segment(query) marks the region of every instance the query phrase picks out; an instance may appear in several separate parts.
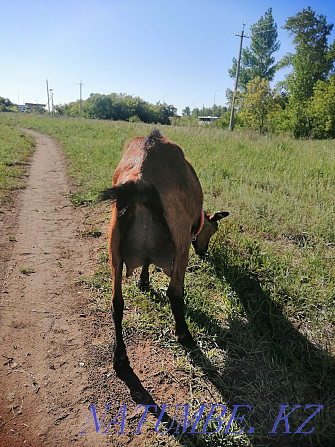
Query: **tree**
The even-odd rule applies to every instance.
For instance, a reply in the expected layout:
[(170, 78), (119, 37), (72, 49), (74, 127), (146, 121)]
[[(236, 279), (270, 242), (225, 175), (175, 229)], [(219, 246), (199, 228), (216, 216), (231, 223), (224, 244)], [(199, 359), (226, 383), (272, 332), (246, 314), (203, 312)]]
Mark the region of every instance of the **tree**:
[(201, 111), (200, 109), (196, 107), (197, 108), (192, 109), (192, 117), (197, 118), (200, 116), (201, 116)]
[(6, 98), (0, 97), (0, 112), (10, 112), (17, 111), (17, 107), (8, 99)]
[(256, 129), (261, 133), (268, 129), (271, 118), (275, 112), (279, 107), (275, 102), (273, 93), (269, 85), (269, 83), (266, 79), (262, 79), (258, 76), (247, 84), (246, 89), (247, 90), (242, 99), (239, 105), (239, 111), (238, 116), (242, 123), (248, 127)]
[(68, 104), (61, 105), (57, 105), (55, 106), (56, 114), (62, 116), (75, 117), (79, 117), (79, 109), (80, 105), (79, 100), (77, 101), (68, 103)]
[(160, 102), (156, 104), (157, 112), (157, 117), (155, 121), (155, 122), (159, 122), (163, 124), (170, 124), (170, 120), (172, 117), (176, 115), (177, 109), (172, 105), (168, 105), (165, 101), (162, 105)]
[[(280, 49), (280, 42), (276, 39), (278, 38), (277, 25), (274, 21), (272, 14), (272, 8), (269, 8), (256, 24), (254, 24), (250, 27), (251, 33), (251, 42), (249, 47), (242, 49), (239, 82), (239, 88), (245, 91), (247, 83), (258, 76), (263, 79), (270, 81), (273, 79), (276, 69), (275, 59), (272, 54)], [(233, 64), (232, 68), (228, 70), (230, 77), (235, 78), (237, 62), (235, 58), (233, 58)]]
[(318, 15), (308, 7), (306, 11), (305, 9), (293, 16), (288, 18), (284, 27), (293, 36), (293, 43), (295, 44), (296, 52), (291, 58), (293, 69), (293, 74), (289, 79), (289, 89), (291, 89), (293, 94), (297, 94), (302, 99), (309, 99), (313, 94), (313, 88), (315, 83), (319, 80), (324, 80), (328, 78), (329, 72), (334, 68), (334, 44), (328, 48), (328, 38), (333, 28), (333, 24), (327, 24), (327, 18), (323, 15)]
[(189, 106), (186, 106), (182, 111), (182, 116), (190, 116), (191, 114), (191, 110)]
[[(226, 129), (228, 129), (230, 121), (231, 109), (227, 109), (215, 123), (216, 127)], [(234, 128), (240, 123), (239, 116), (238, 114), (235, 114), (234, 119)]]
[(227, 107), (225, 106), (224, 106), (213, 104), (212, 112), (211, 113), (213, 116), (220, 117), (227, 111)]
[(320, 138), (335, 137), (335, 76), (331, 75), (328, 81), (318, 81), (314, 87), (314, 93), (311, 105), (311, 111), (313, 130), (315, 137)]
[(287, 76), (288, 107), (293, 133), (296, 137), (309, 135), (312, 129), (310, 111), (312, 98), (315, 84), (319, 81), (325, 81), (334, 68), (335, 56), (335, 47), (334, 43), (328, 47), (328, 37), (333, 29), (333, 24), (327, 24), (327, 18), (323, 15), (318, 15), (308, 7), (295, 15), (288, 18), (284, 27), (293, 37), (293, 42), (295, 45), (296, 53), (292, 55), (286, 56), (286, 59), (281, 61), (281, 66), (292, 64), (294, 70)]

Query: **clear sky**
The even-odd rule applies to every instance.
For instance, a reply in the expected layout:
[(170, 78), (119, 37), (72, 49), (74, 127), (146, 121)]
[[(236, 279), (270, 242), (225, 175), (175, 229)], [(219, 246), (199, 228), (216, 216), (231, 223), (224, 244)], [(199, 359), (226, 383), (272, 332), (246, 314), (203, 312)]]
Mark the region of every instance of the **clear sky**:
[[(328, 23), (335, 23), (335, 0), (284, 0), (272, 2), (264, 0), (48, 0), (0, 0), (1, 25), (0, 30), (0, 96), (8, 98), (14, 103), (35, 102), (46, 103), (46, 79), (53, 90), (55, 104), (62, 104), (79, 99), (79, 82), (83, 81), (83, 99), (87, 98), (91, 93), (125, 93), (138, 96), (152, 103), (160, 101), (175, 105), (180, 113), (184, 107), (211, 107), (214, 101), (222, 105), (226, 104), (225, 91), (227, 87), (233, 88), (233, 82), (227, 72), (238, 52), (239, 40), (233, 33), (241, 29), (243, 20), (247, 21), (245, 32), (271, 7), (278, 29), (281, 48), (276, 55), (277, 61), (289, 51), (294, 51), (290, 38), (286, 30), (281, 29), (287, 18), (309, 6), (319, 14), (326, 14)], [(281, 72), (274, 81), (282, 79), (285, 73)], [(330, 41), (335, 39), (334, 29)], [(244, 46), (248, 44), (248, 39), (244, 39)]]

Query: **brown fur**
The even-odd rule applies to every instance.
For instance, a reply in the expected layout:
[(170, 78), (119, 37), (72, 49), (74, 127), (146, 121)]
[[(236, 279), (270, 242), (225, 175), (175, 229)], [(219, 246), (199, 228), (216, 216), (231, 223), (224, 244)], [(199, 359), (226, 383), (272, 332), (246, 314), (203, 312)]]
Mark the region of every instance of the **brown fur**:
[[(160, 135), (156, 129), (147, 138), (139, 137), (132, 138), (127, 145), (123, 156), (113, 176), (112, 200), (112, 215), (109, 233), (109, 251), (113, 283), (112, 306), (115, 329), (115, 352), (114, 365), (119, 366), (128, 361), (122, 336), (123, 301), (122, 294), (122, 267), (125, 262), (128, 277), (135, 268), (142, 266), (140, 285), (146, 288), (149, 283), (148, 266), (152, 263), (160, 267), (171, 279), (167, 292), (176, 324), (176, 333), (182, 344), (190, 345), (193, 341), (185, 322), (183, 304), (183, 283), (188, 260), (189, 248), (195, 233), (199, 229), (203, 198), (201, 186), (192, 166), (185, 158), (181, 148)], [(193, 243), (197, 253), (204, 254), (208, 246), (209, 239), (217, 229), (217, 221), (229, 213), (217, 213), (211, 216), (206, 213), (204, 226), (197, 239)]]

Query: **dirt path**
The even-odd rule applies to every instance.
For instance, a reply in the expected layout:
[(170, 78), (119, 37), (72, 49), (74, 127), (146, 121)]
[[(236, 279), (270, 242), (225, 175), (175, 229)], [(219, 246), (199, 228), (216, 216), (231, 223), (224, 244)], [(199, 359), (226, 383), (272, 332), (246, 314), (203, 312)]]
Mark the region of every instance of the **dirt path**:
[[(32, 158), (27, 187), (17, 197), (15, 211), (7, 216), (1, 224), (1, 260), (0, 331), (1, 349), (0, 382), (1, 395), (0, 446), (10, 446), (69, 445), (76, 440), (88, 413), (87, 392), (88, 376), (85, 340), (78, 310), (80, 304), (85, 298), (85, 290), (74, 284), (81, 274), (90, 274), (94, 266), (94, 249), (80, 237), (82, 211), (73, 209), (67, 196), (69, 189), (65, 173), (65, 163), (62, 151), (52, 139), (35, 132), (28, 132), (36, 138), (37, 148)], [(91, 445), (88, 432), (84, 445)], [(15, 237), (16, 242), (9, 242), (9, 236)]]

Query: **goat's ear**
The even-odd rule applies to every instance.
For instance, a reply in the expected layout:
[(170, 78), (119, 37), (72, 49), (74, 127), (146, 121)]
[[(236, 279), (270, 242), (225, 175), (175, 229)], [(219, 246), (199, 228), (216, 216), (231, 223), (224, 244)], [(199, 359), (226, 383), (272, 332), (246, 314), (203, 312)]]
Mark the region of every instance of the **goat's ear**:
[(216, 222), (220, 220), (229, 215), (229, 212), (217, 212), (214, 214), (209, 216), (209, 220), (212, 222)]

